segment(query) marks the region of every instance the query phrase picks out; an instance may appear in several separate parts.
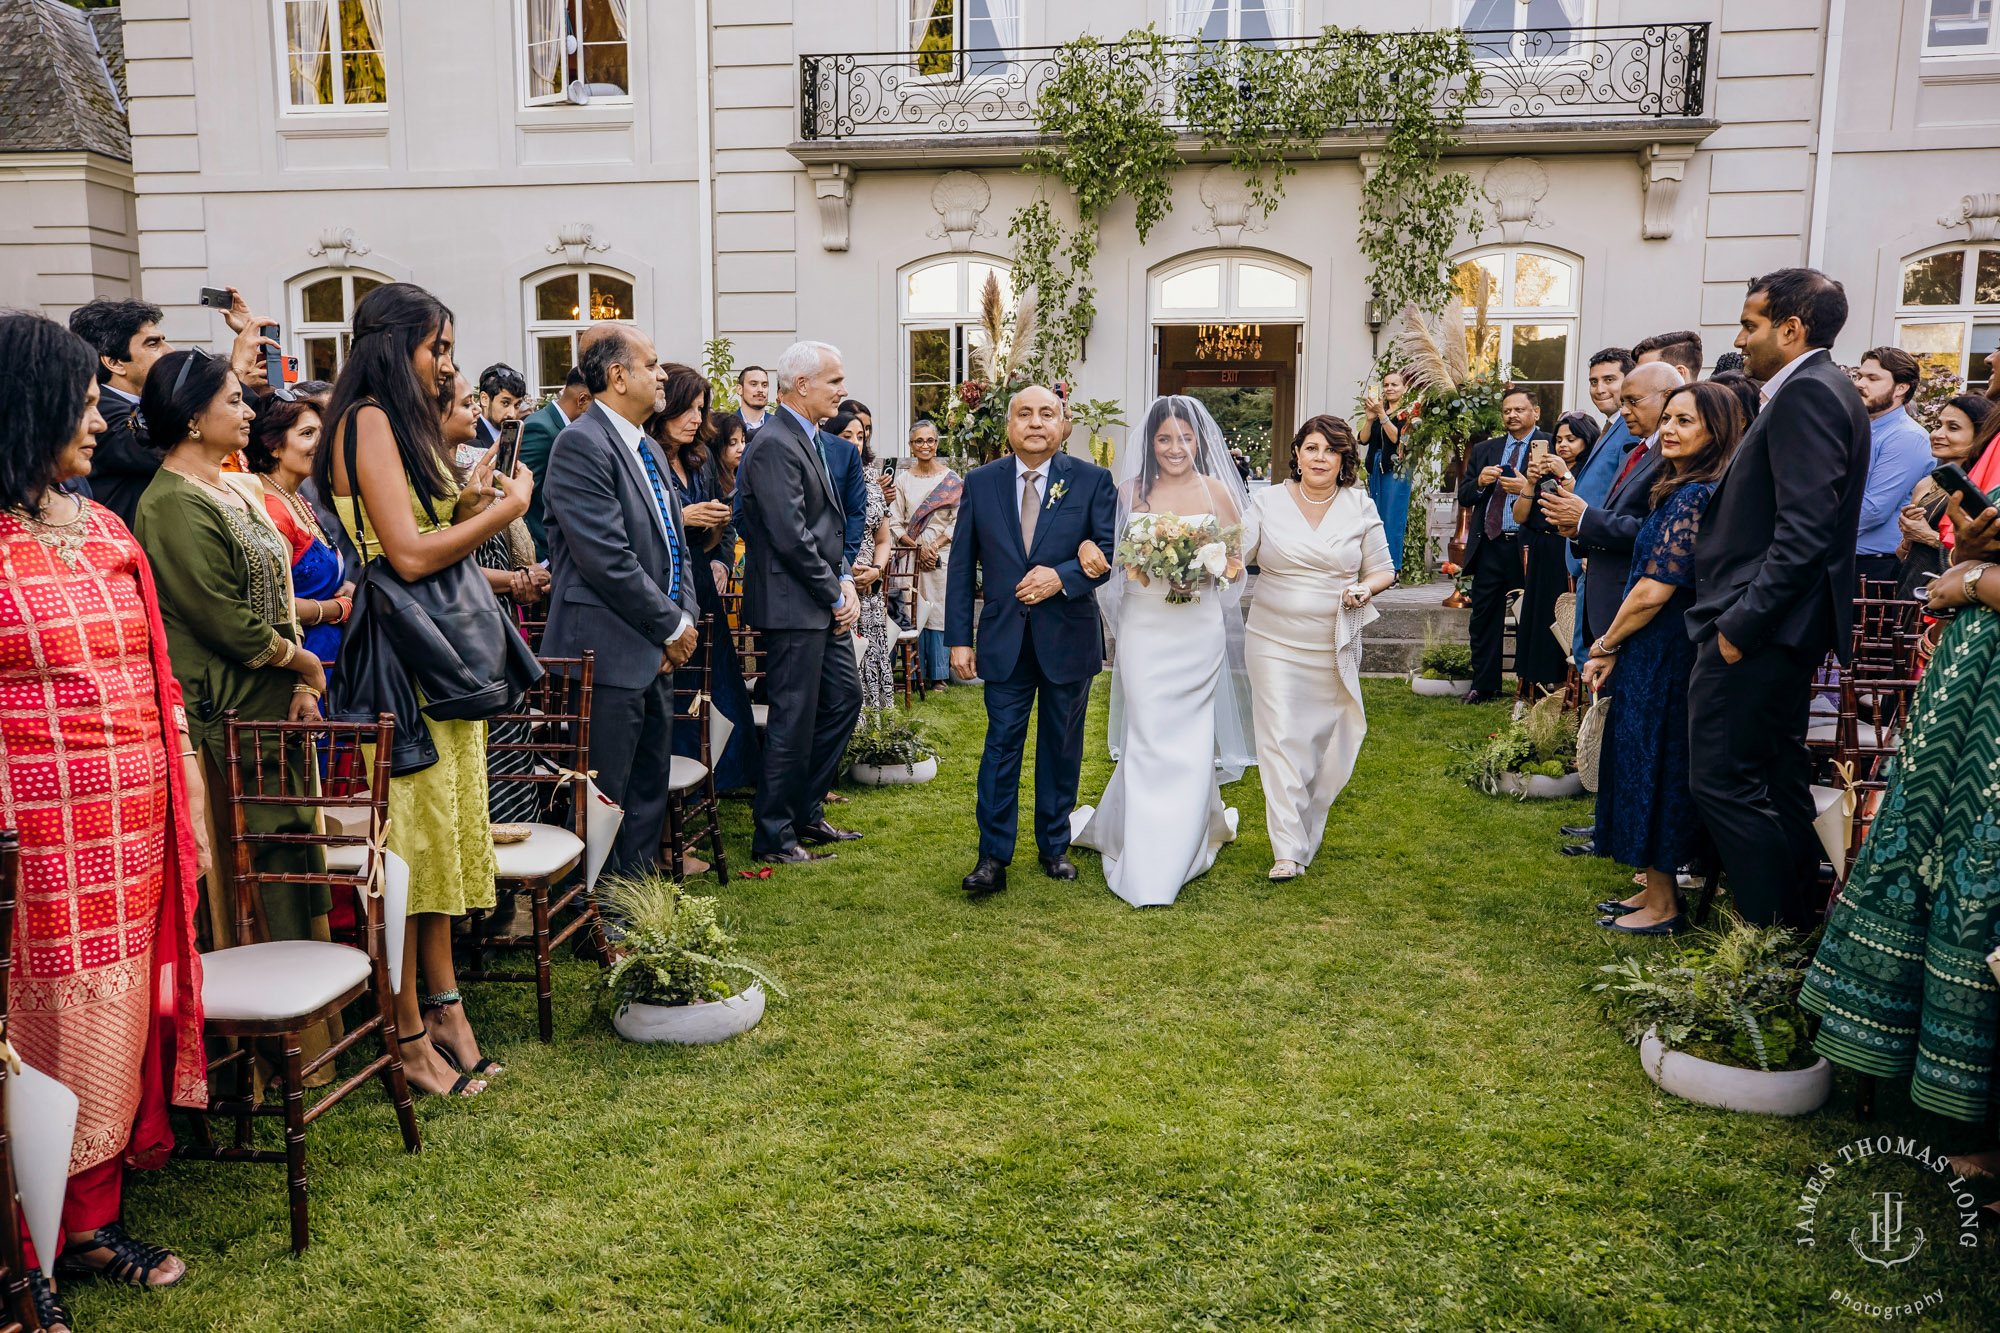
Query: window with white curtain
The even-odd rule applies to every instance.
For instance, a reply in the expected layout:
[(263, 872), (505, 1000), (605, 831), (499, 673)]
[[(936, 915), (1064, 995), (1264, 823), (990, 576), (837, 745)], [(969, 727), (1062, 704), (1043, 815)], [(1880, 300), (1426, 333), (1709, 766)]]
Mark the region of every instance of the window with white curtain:
[(904, 431), (922, 417), (942, 422), (951, 396), (965, 380), (978, 378), (971, 365), (971, 353), (984, 342), (980, 311), (983, 291), (989, 276), (997, 281), (1006, 318), (1011, 320), (1014, 310), (1011, 270), (1006, 264), (990, 259), (960, 256), (923, 262), (900, 275), (899, 311), (903, 330)]
[(999, 53), (1011, 54), (1021, 43), (1021, 0), (907, 0), (911, 50), (917, 54), (917, 74), (927, 78), (952, 78), (1008, 63)]
[(1492, 60), (1544, 59), (1573, 52), (1581, 30), (1594, 22), (1595, 0), (1460, 0), (1460, 24), (1463, 29), (1493, 34), (1472, 44), (1477, 58)]
[(276, 26), (281, 47), (287, 110), (298, 112), (382, 107), (387, 101), (383, 51), (385, 31), (381, 0), (275, 0)]
[(1994, 0), (1929, 0), (1925, 32), (1924, 55), (1967, 55), (1990, 54), (2000, 51), (2000, 30), (1994, 22)]
[(1261, 44), (1298, 35), (1298, 0), (1173, 0), (1171, 35), (1205, 42), (1244, 41)]
[(631, 0), (524, 0), (525, 102), (529, 106), (565, 103), (618, 102), (630, 100), (629, 44)]

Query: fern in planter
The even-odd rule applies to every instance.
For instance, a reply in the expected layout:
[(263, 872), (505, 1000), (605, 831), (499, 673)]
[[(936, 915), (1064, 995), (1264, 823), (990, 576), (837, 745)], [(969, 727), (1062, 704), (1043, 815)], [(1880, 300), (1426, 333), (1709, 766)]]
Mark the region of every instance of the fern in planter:
[(1487, 794), (1500, 794), (1502, 777), (1509, 772), (1559, 779), (1576, 770), (1580, 713), (1562, 708), (1562, 696), (1551, 694), (1535, 702), (1519, 720), (1511, 722), (1482, 747), (1459, 747), (1462, 758), (1451, 765), (1449, 772)]
[(1662, 1045), (1714, 1063), (1768, 1072), (1803, 1069), (1816, 1063), (1806, 1017), (1797, 1000), (1812, 954), (1796, 932), (1780, 927), (1759, 927), (1737, 920), (1714, 941), (1643, 960), (1633, 956), (1598, 969), (1607, 977), (1590, 988), (1605, 997), (1607, 1011), (1634, 1046), (1652, 1029)]
[(878, 768), (906, 766), (914, 777), (915, 764), (936, 757), (937, 749), (926, 723), (895, 708), (866, 707), (850, 740), (844, 763), (848, 765), (860, 764)]
[(678, 882), (657, 873), (604, 880), (599, 890), (607, 915), (623, 925), (618, 957), (603, 980), (614, 1010), (629, 1004), (678, 1006), (726, 999), (737, 993), (727, 979), (731, 973), (747, 976), (781, 997), (786, 993), (778, 983), (751, 963), (732, 955), (737, 942), (717, 913), (717, 899), (686, 894)]
[(1426, 624), (1424, 643), (1418, 664), (1418, 671), (1421, 679), (1448, 681), (1470, 680), (1472, 675), (1471, 644), (1440, 639), (1436, 635), (1434, 629)]

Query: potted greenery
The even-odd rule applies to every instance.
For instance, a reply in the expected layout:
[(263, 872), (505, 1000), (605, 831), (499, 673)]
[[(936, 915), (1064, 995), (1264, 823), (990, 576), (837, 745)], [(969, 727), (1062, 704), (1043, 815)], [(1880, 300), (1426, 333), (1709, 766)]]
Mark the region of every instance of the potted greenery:
[(1718, 939), (1643, 960), (1633, 956), (1598, 969), (1608, 977), (1591, 988), (1607, 997), (1628, 1041), (1639, 1047), (1644, 1073), (1665, 1091), (1694, 1102), (1725, 1109), (1780, 1115), (1805, 1115), (1825, 1103), (1832, 1086), (1831, 1066), (1813, 1052), (1807, 1020), (1797, 998), (1812, 955), (1795, 932), (1779, 927), (1759, 927), (1737, 920)]
[[(601, 881), (599, 891), (609, 919), (618, 924), (617, 958), (603, 979), (612, 1003), (612, 1025), (629, 1041), (711, 1045), (755, 1026), (764, 1014), (766, 987), (782, 996), (783, 988), (749, 962), (730, 956), (737, 942), (719, 918), (715, 898), (688, 895), (677, 882), (655, 873)], [(749, 977), (751, 983), (739, 993), (729, 984), (730, 973)]]
[(1469, 643), (1448, 641), (1438, 638), (1430, 626), (1426, 625), (1424, 643), (1417, 666), (1411, 676), (1412, 689), (1420, 696), (1441, 697), (1461, 697), (1470, 690), (1472, 670), (1471, 649)]
[(1577, 711), (1564, 709), (1560, 695), (1546, 695), (1480, 747), (1460, 751), (1466, 756), (1451, 770), (1469, 784), (1489, 794), (1541, 799), (1577, 797), (1583, 793), (1582, 779), (1577, 770), (1577, 741), (1581, 718)]
[(865, 708), (845, 753), (850, 775), (858, 783), (874, 786), (927, 783), (937, 774), (936, 750), (925, 723), (895, 708)]

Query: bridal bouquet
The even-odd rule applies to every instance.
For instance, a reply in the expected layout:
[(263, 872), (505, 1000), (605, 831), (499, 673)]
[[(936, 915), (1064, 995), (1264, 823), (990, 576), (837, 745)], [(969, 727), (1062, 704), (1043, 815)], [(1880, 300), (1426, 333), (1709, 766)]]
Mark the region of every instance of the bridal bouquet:
[(1183, 604), (1199, 600), (1198, 582), (1205, 572), (1220, 587), (1226, 587), (1241, 577), (1245, 569), (1240, 557), (1242, 526), (1223, 527), (1213, 515), (1189, 519), (1170, 513), (1133, 515), (1117, 548), (1116, 560), (1126, 568), (1126, 577), (1150, 588), (1153, 578), (1163, 578), (1168, 584), (1167, 603)]

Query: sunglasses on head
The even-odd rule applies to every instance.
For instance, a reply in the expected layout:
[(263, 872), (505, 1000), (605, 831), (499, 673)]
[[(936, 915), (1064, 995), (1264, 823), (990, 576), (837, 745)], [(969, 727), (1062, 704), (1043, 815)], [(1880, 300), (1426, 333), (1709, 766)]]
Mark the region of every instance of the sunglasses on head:
[(198, 348), (190, 350), (177, 375), (170, 395), (170, 399), (178, 396), (184, 385), (193, 366), (199, 362), (210, 360), (210, 355)]

